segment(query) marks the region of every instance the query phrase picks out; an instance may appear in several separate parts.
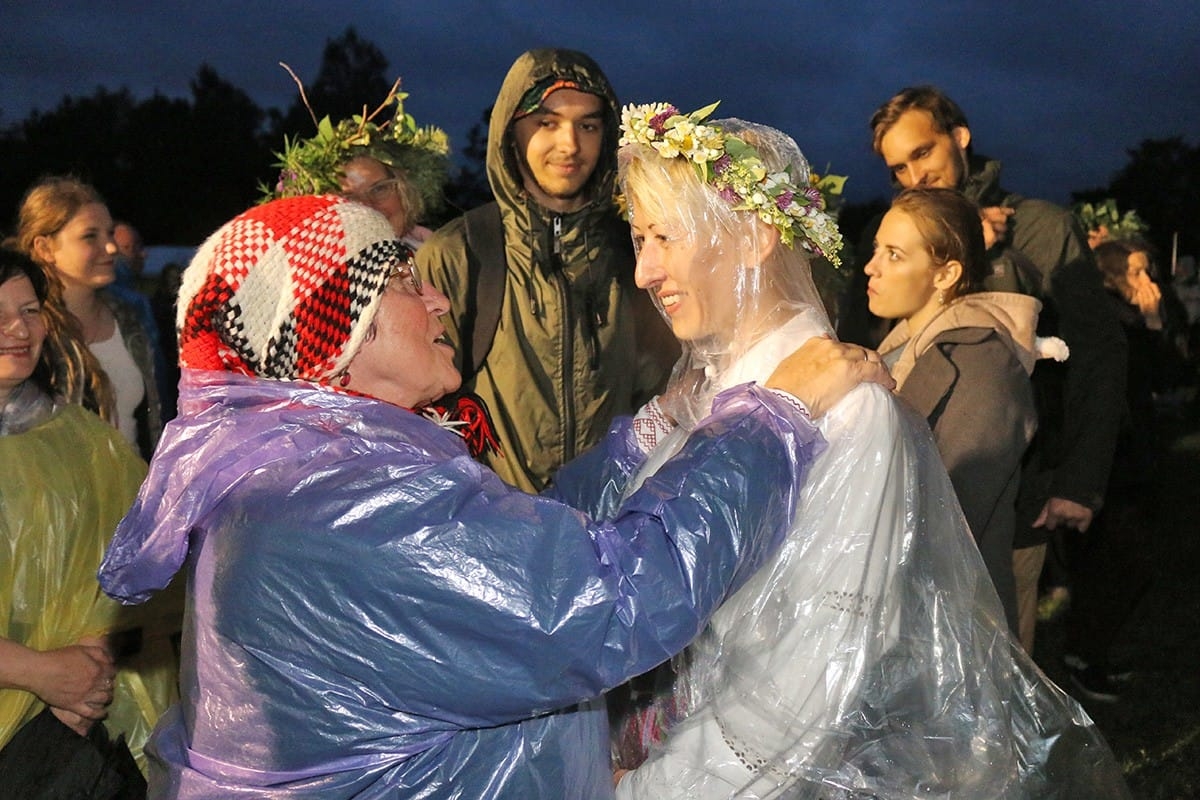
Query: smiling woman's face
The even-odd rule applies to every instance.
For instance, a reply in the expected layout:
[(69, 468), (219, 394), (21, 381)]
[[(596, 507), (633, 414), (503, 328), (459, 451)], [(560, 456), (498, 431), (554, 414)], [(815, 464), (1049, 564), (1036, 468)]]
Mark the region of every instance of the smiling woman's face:
[(10, 392), (31, 376), (38, 362), (46, 335), (46, 326), (41, 311), (41, 305), (29, 278), (19, 274), (0, 284), (0, 399), (7, 398)]
[(740, 305), (736, 261), (718, 235), (708, 236), (697, 231), (703, 227), (694, 220), (688, 221), (670, 217), (661, 211), (657, 203), (638, 203), (635, 197), (631, 199), (631, 228), (637, 254), (635, 281), (639, 287), (650, 291), (671, 324), (674, 335), (681, 341), (692, 341), (717, 336), (732, 334)]
[(106, 206), (101, 203), (90, 203), (83, 206), (57, 233), (47, 237), (40, 237), (39, 253), (55, 270), (67, 287), (82, 287), (95, 290), (110, 285), (115, 278), (115, 257), (117, 250), (113, 235), (113, 221)]

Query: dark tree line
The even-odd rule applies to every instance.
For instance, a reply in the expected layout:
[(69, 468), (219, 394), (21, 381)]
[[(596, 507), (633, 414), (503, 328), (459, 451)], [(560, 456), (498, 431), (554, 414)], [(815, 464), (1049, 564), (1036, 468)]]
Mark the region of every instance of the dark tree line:
[(107, 200), (114, 215), (135, 222), (149, 242), (196, 242), (254, 199), (255, 185), (267, 174), (272, 158), (265, 124), (266, 114), (243, 92), (204, 65), (191, 82), (191, 100), (173, 99), (158, 95), (136, 103), (126, 89), (115, 92), (100, 87), (89, 97), (66, 97), (54, 111), (33, 113), (28, 119), (5, 131), (0, 140), (0, 159), (8, 166), (0, 179), (0, 197), (9, 216), (14, 214), (24, 190), (40, 177), (49, 174), (73, 174), (95, 185)]
[[(0, 130), (0, 226), (11, 233), (20, 197), (35, 180), (48, 174), (74, 174), (94, 184), (107, 199), (114, 215), (137, 224), (150, 244), (197, 244), (216, 227), (258, 199), (260, 184), (271, 184), (276, 178), (274, 151), (281, 148), (284, 136), (308, 136), (314, 133), (313, 118), (298, 96), (286, 110), (260, 108), (245, 92), (204, 64), (190, 83), (191, 98), (175, 100), (158, 94), (137, 102), (126, 89), (97, 88), (91, 96), (65, 97), (54, 110), (37, 112)], [(1150, 226), (1154, 243), (1168, 257), (1176, 232), (1180, 254), (1200, 254), (1200, 148), (1177, 138), (1142, 141), (1108, 186), (1073, 193), (1077, 201), (1114, 197), (1122, 210), (1134, 209)], [(350, 29), (326, 42), (317, 76), (305, 82), (305, 90), (315, 115), (343, 118), (384, 97), (394, 80), (382, 50)], [(484, 166), (489, 110), (485, 110), (461, 149), (447, 189), (449, 216), (491, 199)], [(854, 242), (863, 223), (886, 204), (882, 199), (843, 208), (840, 221), (849, 240)]]
[[(45, 175), (73, 174), (97, 186), (115, 217), (135, 223), (149, 244), (197, 244), (222, 223), (258, 200), (260, 184), (271, 185), (277, 176), (274, 152), (281, 148), (285, 136), (309, 136), (316, 132), (311, 115), (298, 96), (286, 110), (264, 109), (209, 65), (201, 65), (190, 83), (190, 99), (172, 99), (159, 94), (137, 102), (126, 89), (114, 91), (101, 87), (88, 96), (66, 96), (53, 111), (38, 111), (0, 131), (0, 225), (5, 234), (13, 232), (19, 201), (30, 185)], [(311, 83), (304, 75), (305, 91), (316, 116), (347, 117), (384, 98), (393, 82), (384, 53), (350, 29), (326, 43), (320, 68)], [(450, 209), (466, 209), (490, 198), (481, 162), (486, 136), (486, 116), (482, 127), (473, 129), (464, 152), (469, 166), (454, 170), (447, 192)], [(280, 80), (290, 80), (281, 68)]]

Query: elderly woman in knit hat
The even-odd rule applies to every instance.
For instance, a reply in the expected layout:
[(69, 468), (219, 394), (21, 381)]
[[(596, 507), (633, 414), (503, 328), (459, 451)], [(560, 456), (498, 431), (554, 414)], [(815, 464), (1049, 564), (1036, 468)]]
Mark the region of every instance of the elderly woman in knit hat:
[(460, 381), (439, 321), (447, 299), (421, 281), (385, 217), (367, 207), (331, 195), (278, 199), (245, 212), (211, 235), (185, 273), (178, 303), (182, 378), (179, 416), (169, 425), (135, 505), (122, 522), (100, 572), (105, 591), (127, 602), (141, 602), (183, 569), (188, 579), (180, 705), (167, 713), (150, 742), (152, 797), (612, 797), (606, 718), (600, 693), (679, 651), (702, 627), (712, 609), (778, 545), (819, 439), (810, 420), (862, 378), (888, 379), (860, 348), (824, 341), (791, 359), (762, 386), (747, 384), (725, 393), (679, 454), (626, 500), (614, 523), (597, 523), (584, 512), (622, 488), (643, 457), (630, 419), (615, 423), (605, 445), (564, 468), (551, 497), (513, 490), (471, 458), (450, 424), (421, 409)]

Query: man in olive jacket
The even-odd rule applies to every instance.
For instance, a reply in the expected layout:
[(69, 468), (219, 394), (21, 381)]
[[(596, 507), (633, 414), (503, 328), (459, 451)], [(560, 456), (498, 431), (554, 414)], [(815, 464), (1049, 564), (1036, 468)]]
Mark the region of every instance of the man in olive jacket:
[[(489, 409), (498, 446), (483, 457), (506, 482), (531, 492), (545, 488), (558, 466), (598, 441), (614, 416), (633, 411), (662, 387), (677, 353), (674, 337), (633, 280), (634, 259), (627, 225), (620, 218), (613, 197), (620, 109), (610, 83), (590, 57), (570, 50), (543, 49), (526, 52), (515, 61), (503, 83), (490, 118), (486, 164), (495, 202), (446, 224), (418, 249), (416, 260), (423, 275), (452, 301), (446, 324), (464, 375), (464, 389), (477, 395)], [(505, 268), (502, 279), (490, 284), (479, 274)], [(472, 233), (490, 224), (498, 229), (494, 239)], [(489, 308), (499, 316), (485, 323)]]
[(1000, 163), (972, 153), (968, 121), (956, 103), (935, 87), (923, 86), (904, 89), (876, 111), (870, 122), (876, 150), (901, 188), (923, 185), (957, 188), (979, 205), (992, 268), (987, 290), (1024, 292), (1044, 302), (1037, 333), (1062, 337), (1071, 350), (1067, 362), (1040, 361), (1033, 374), (1039, 429), (1025, 457), (1018, 500), (1015, 564), (1022, 643), (1032, 651), (1038, 579), (1050, 533), (1060, 528), (1084, 533), (1102, 505), (1124, 403), (1127, 348), (1118, 320), (1105, 303), (1104, 289), (1085, 237), (1071, 213), (1055, 204), (1007, 192), (999, 186)]

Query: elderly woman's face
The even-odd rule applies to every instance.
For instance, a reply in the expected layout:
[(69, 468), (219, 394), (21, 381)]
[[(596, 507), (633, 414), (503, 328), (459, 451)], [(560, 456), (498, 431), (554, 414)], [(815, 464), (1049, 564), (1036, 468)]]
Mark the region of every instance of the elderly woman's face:
[(454, 365), (454, 351), (445, 338), (445, 328), (438, 318), (449, 310), (448, 299), (430, 285), (421, 285), (414, 269), (409, 264), (400, 263), (384, 291), (369, 337), (349, 364), (347, 388), (405, 408), (419, 409), (459, 387), (462, 378)]
[(46, 333), (46, 327), (32, 282), (23, 275), (17, 275), (0, 284), (0, 398), (6, 398), (11, 391), (31, 376), (38, 362)]
[(631, 227), (637, 256), (635, 280), (639, 287), (650, 291), (669, 320), (674, 334), (680, 341), (690, 341), (731, 332), (739, 309), (736, 257), (721, 245), (719, 236), (713, 242), (680, 219), (667, 218), (649, 204), (641, 207), (631, 198)]

